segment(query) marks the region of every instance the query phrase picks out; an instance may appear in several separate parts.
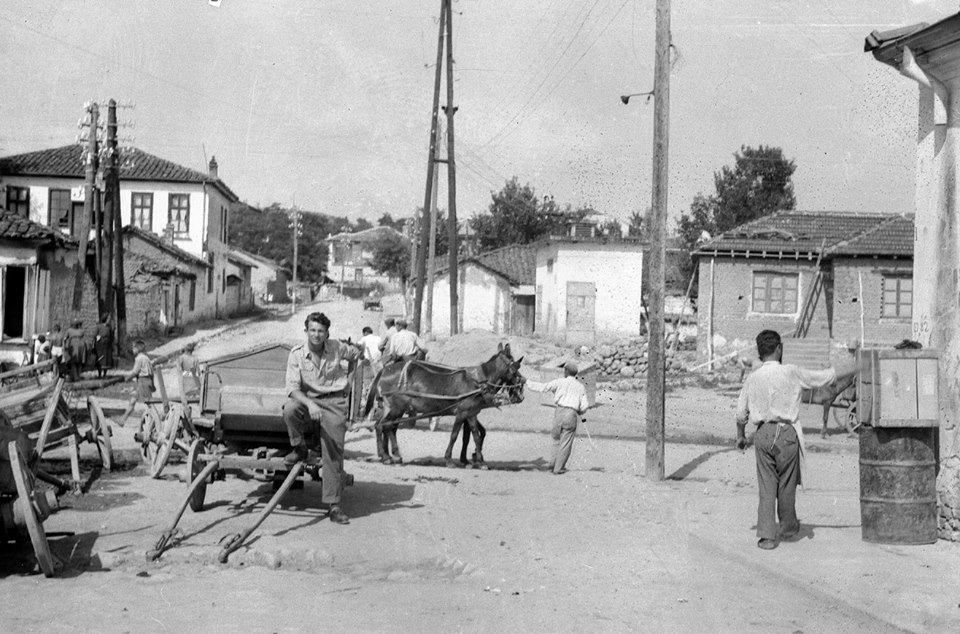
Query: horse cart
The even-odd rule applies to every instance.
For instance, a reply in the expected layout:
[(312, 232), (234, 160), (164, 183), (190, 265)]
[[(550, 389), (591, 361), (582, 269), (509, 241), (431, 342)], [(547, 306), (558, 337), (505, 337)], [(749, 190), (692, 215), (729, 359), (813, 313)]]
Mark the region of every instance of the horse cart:
[[(189, 484), (185, 495), (171, 524), (146, 554), (148, 561), (158, 559), (177, 537), (177, 527), (187, 507), (196, 512), (203, 510), (208, 485), (225, 477), (227, 473), (241, 474), (249, 478), (273, 482), (276, 492), (250, 527), (225, 539), (218, 559), (225, 564), (231, 553), (240, 548), (279, 503), (285, 494), (304, 476), (320, 481), (320, 456), (311, 451), (307, 459), (292, 466), (285, 464), (284, 457), (290, 449), (287, 431), (282, 416), (282, 408), (287, 399), (285, 380), (286, 365), (291, 346), (284, 344), (269, 344), (255, 349), (209, 361), (203, 370), (199, 398), (192, 402), (170, 402), (163, 420), (148, 412), (138, 436), (147, 448), (153, 472), (159, 473), (175, 448), (185, 459), (182, 478)], [(362, 388), (362, 372), (350, 367), (349, 420), (356, 420)], [(353, 485), (353, 476), (345, 474), (345, 485)]]
[[(79, 427), (85, 423), (84, 416), (79, 413), (74, 392), (55, 371), (51, 361), (3, 373), (1, 378), (3, 385), (0, 400), (0, 527), (0, 534), (5, 538), (26, 531), (32, 543), (40, 569), (48, 577), (54, 575), (54, 567), (42, 523), (57, 506), (56, 496), (71, 490), (75, 495), (84, 492), (80, 472), (79, 443), (85, 441), (96, 444), (101, 460), (101, 468), (109, 471), (112, 465), (111, 429), (94, 397), (87, 397), (86, 412), (89, 416), (89, 426), (82, 434)], [(67, 446), (73, 480), (64, 480), (44, 470), (40, 465), (45, 453), (58, 446)], [(41, 491), (35, 487), (38, 480), (56, 486), (56, 491), (49, 490)]]

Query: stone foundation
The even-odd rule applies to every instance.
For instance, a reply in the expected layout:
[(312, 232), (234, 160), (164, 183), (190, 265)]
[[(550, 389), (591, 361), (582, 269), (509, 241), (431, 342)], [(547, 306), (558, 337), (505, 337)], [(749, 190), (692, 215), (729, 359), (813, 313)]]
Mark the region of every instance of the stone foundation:
[(941, 462), (940, 470), (937, 480), (937, 491), (939, 515), (938, 530), (938, 535), (940, 539), (956, 542), (960, 541), (960, 457), (953, 456)]

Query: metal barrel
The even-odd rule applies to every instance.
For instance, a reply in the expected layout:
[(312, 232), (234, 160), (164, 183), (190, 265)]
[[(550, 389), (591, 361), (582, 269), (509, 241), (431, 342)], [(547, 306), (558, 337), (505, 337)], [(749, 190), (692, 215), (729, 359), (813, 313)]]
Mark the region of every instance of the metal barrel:
[(860, 429), (859, 447), (861, 527), (863, 541), (876, 543), (913, 545), (934, 543), (937, 539), (937, 514), (936, 477), (937, 464), (936, 427), (900, 427), (880, 428), (865, 426)]

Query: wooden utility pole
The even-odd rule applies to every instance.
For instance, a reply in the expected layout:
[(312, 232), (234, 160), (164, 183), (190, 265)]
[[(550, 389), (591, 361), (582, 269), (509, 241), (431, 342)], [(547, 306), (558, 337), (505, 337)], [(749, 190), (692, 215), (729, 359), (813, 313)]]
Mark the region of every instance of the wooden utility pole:
[(113, 208), (113, 215), (111, 220), (113, 229), (112, 237), (113, 241), (113, 286), (114, 300), (111, 304), (111, 311), (115, 308), (116, 319), (114, 323), (116, 336), (115, 340), (118, 356), (124, 354), (126, 350), (127, 327), (126, 322), (125, 286), (124, 271), (124, 256), (120, 194), (120, 151), (117, 139), (117, 132), (116, 101), (111, 99), (108, 104), (108, 135), (112, 131), (112, 151), (109, 160), (110, 169), (106, 181), (107, 190), (112, 192)]
[(89, 133), (85, 159), (85, 176), (83, 216), (75, 223), (79, 234), (78, 260), (75, 272), (75, 283), (72, 304), (72, 311), (80, 311), (82, 307), (84, 277), (86, 273), (86, 255), (90, 226), (90, 221), (94, 208), (94, 198), (96, 194), (96, 176), (98, 165), (98, 150), (97, 129), (99, 114), (99, 106), (92, 102), (88, 109), (90, 120)]
[(668, 180), (669, 82), (670, 58), (670, 0), (656, 0), (656, 12), (653, 172), (651, 230), (651, 248), (649, 284), (649, 321), (647, 401), (646, 406), (646, 451), (645, 470), (647, 477), (658, 481), (664, 479), (665, 429), (665, 347), (664, 334), (665, 250)]
[[(436, 269), (436, 256), (437, 218), (438, 178), (439, 170), (435, 169), (433, 174), (431, 204), (430, 209), (430, 224), (433, 229), (430, 233), (428, 257), (428, 265), (426, 293), (426, 304), (424, 321), (425, 325), (424, 334), (433, 335), (433, 312), (434, 280)], [(438, 122), (436, 137), (434, 147), (438, 155), (442, 134), (441, 127)], [(435, 156), (435, 162), (439, 162), (439, 156)]]
[(101, 319), (108, 314), (111, 318), (111, 323), (115, 323), (114, 278), (114, 264), (113, 257), (114, 249), (115, 217), (120, 214), (119, 186), (113, 187), (119, 181), (118, 174), (119, 167), (118, 160), (116, 101), (110, 100), (108, 104), (106, 150), (106, 157), (104, 169), (104, 216), (102, 221), (103, 231), (103, 258), (101, 272), (101, 290), (105, 312), (100, 315)]
[(434, 94), (432, 108), (427, 174), (424, 203), (421, 218), (419, 245), (417, 252), (416, 282), (413, 312), (413, 328), (414, 332), (420, 333), (426, 273), (426, 255), (428, 247), (430, 232), (432, 228), (429, 217), (436, 153), (435, 149), (438, 120), (441, 74), (443, 58), (443, 42), (446, 19), (446, 0), (441, 0), (441, 10), (439, 22)]
[[(296, 314), (298, 271), (298, 241), (301, 228), (300, 223), (300, 213), (295, 205), (291, 211), (291, 224), (293, 232), (293, 283), (292, 306), (292, 314)], [(342, 266), (341, 277), (341, 294), (342, 292), (342, 277), (344, 273)], [(343, 256), (345, 260), (345, 252)]]
[(459, 330), (458, 307), (458, 236), (456, 198), (456, 179), (454, 141), (454, 116), (457, 109), (454, 105), (453, 88), (453, 63), (452, 0), (444, 0), (446, 12), (446, 30), (447, 34), (446, 53), (447, 104), (445, 110), (447, 118), (447, 159), (448, 181), (448, 216), (447, 220), (448, 240), (450, 312), (450, 335), (456, 335)]

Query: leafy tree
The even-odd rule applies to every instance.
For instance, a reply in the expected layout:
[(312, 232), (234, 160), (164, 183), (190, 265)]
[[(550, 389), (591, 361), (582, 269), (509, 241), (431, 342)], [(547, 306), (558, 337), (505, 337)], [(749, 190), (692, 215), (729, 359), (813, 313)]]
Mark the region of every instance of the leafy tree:
[(391, 227), (398, 231), (403, 232), (405, 223), (405, 219), (401, 218), (394, 220), (390, 213), (385, 213), (378, 219), (377, 226), (386, 226)]
[(353, 231), (362, 231), (368, 229), (373, 228), (374, 225), (368, 220), (361, 217), (353, 224)]
[[(725, 166), (719, 171), (714, 173), (715, 193), (709, 196), (698, 193), (693, 200), (689, 213), (683, 212), (677, 224), (678, 232), (688, 250), (693, 251), (705, 232), (713, 236), (776, 211), (794, 209), (796, 204), (792, 179), (796, 166), (792, 160), (785, 159), (781, 148), (760, 145), (757, 149), (743, 145), (739, 152), (734, 153), (734, 167)], [(685, 275), (689, 276), (693, 270), (693, 261), (687, 263)]]
[[(282, 261), (293, 262), (293, 231), (291, 223), (290, 210), (275, 202), (262, 210), (245, 205), (232, 211), (229, 227), (229, 244), (278, 262)], [(323, 241), (328, 235), (342, 231), (353, 231), (353, 226), (346, 217), (336, 217), (301, 210), (301, 228), (298, 253), (298, 279), (310, 282), (320, 281), (326, 269), (328, 247)]]
[(516, 176), (506, 183), (501, 191), (492, 194), (492, 200), (487, 213), (474, 216), (469, 221), (480, 251), (483, 252), (513, 244), (525, 244), (533, 242), (562, 228), (567, 224), (581, 219), (595, 212), (591, 207), (584, 207), (574, 210), (568, 205), (562, 210), (551, 195), (540, 199), (529, 184), (521, 186)]
[(648, 207), (642, 214), (640, 210), (635, 210), (630, 216), (628, 220), (628, 236), (645, 240), (648, 236), (652, 213), (652, 207)]
[(371, 265), (375, 271), (401, 281), (404, 285), (409, 278), (411, 251), (411, 245), (406, 237), (392, 233), (385, 233), (373, 243), (373, 257), (371, 261)]

